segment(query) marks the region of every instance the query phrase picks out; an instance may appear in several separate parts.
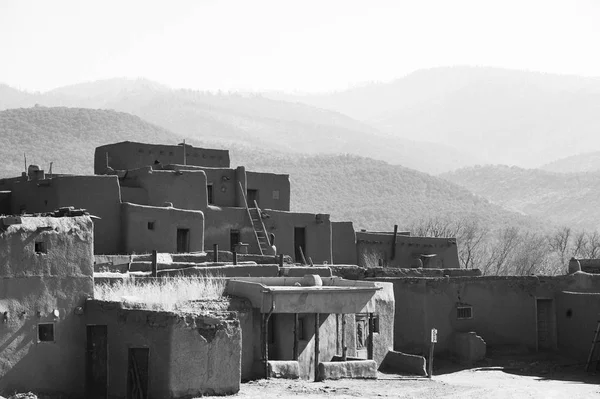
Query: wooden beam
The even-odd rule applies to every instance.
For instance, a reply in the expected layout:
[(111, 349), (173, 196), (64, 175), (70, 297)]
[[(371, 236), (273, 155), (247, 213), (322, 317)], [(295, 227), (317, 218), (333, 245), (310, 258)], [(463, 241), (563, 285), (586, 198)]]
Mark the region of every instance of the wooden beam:
[(293, 354), (293, 360), (298, 360), (299, 338), (299, 318), (298, 313), (294, 313), (294, 333)]
[(263, 356), (264, 366), (265, 378), (269, 380), (268, 365), (268, 318), (267, 314), (263, 313), (262, 316), (262, 327), (261, 332), (262, 338)]
[(373, 350), (374, 344), (373, 340), (374, 320), (373, 313), (369, 313), (368, 328), (368, 359), (372, 360), (373, 358)]
[(394, 225), (394, 229), (392, 242), (391, 255), (390, 259), (393, 260), (395, 259), (396, 251), (396, 242), (398, 227), (398, 225)]
[(319, 355), (319, 345), (320, 341), (319, 336), (320, 324), (320, 320), (319, 313), (315, 313), (315, 331), (314, 354), (314, 371), (315, 381), (318, 381), (318, 375)]
[(151, 273), (152, 277), (157, 277), (157, 252), (156, 250), (152, 250), (152, 258)]
[(347, 355), (346, 336), (346, 315), (342, 313), (342, 361), (346, 361), (347, 359)]

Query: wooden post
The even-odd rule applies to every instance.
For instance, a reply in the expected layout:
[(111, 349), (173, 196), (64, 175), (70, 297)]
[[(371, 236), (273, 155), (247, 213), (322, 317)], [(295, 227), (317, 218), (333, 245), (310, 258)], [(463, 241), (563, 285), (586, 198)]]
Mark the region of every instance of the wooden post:
[(299, 318), (298, 313), (294, 313), (294, 334), (293, 355), (293, 360), (298, 360), (299, 335), (300, 335), (298, 330), (299, 326)]
[(396, 242), (398, 227), (398, 225), (394, 225), (394, 229), (392, 243), (391, 256), (391, 260), (393, 260), (395, 259), (396, 249)]
[(268, 365), (268, 319), (267, 314), (263, 313), (262, 316), (262, 331), (263, 355), (265, 378), (269, 380)]
[(437, 329), (432, 327), (431, 331), (431, 335), (430, 339), (431, 343), (430, 347), (428, 363), (428, 378), (432, 378), (433, 367), (433, 363), (434, 347), (436, 342), (437, 344)]
[(232, 252), (233, 258), (233, 265), (237, 265), (237, 252), (235, 251)]
[(308, 257), (309, 263), (311, 267), (314, 267), (313, 261), (312, 261), (311, 257)]
[(284, 256), (283, 254), (279, 254), (279, 267), (283, 267), (284, 261)]
[(319, 317), (319, 313), (315, 313), (315, 327), (314, 360), (314, 367), (315, 381), (318, 381), (318, 375), (319, 355), (319, 329), (320, 324)]
[(216, 263), (218, 262), (218, 252), (219, 248), (218, 244), (214, 244), (213, 247), (213, 262)]
[(345, 314), (342, 314), (342, 361), (346, 361), (347, 360), (347, 356), (346, 337), (346, 319)]
[(374, 337), (374, 320), (373, 313), (369, 313), (368, 328), (368, 359), (371, 360), (373, 359), (374, 343), (373, 341)]
[(152, 260), (151, 273), (152, 277), (157, 277), (157, 252), (156, 250), (152, 250)]

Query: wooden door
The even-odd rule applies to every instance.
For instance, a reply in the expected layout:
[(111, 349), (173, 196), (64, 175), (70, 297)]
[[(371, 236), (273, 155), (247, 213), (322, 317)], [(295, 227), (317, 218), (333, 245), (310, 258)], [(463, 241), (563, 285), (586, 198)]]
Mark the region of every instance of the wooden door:
[(86, 357), (86, 399), (104, 399), (108, 398), (108, 346), (107, 325), (87, 325), (87, 332)]
[(177, 253), (188, 253), (189, 251), (190, 238), (189, 237), (189, 229), (177, 229), (177, 247), (176, 249)]
[(247, 191), (247, 195), (248, 207), (253, 208), (255, 207), (254, 201), (256, 201), (257, 205), (259, 203), (258, 190), (254, 189), (248, 189)]
[(127, 399), (148, 399), (149, 368), (149, 348), (129, 348), (127, 384)]

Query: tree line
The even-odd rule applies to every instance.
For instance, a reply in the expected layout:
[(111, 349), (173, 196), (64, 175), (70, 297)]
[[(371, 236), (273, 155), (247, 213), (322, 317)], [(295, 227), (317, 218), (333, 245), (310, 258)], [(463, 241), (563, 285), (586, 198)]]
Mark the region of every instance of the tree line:
[(435, 217), (417, 222), (410, 226), (411, 234), (417, 236), (442, 237), (457, 237), (458, 254), (461, 267), (469, 269), (480, 269), (484, 275), (565, 275), (570, 258), (600, 258), (600, 235), (599, 231), (578, 230), (567, 227), (557, 227), (546, 232), (537, 232), (514, 226), (506, 227), (496, 230), (491, 230), (476, 220), (460, 220)]

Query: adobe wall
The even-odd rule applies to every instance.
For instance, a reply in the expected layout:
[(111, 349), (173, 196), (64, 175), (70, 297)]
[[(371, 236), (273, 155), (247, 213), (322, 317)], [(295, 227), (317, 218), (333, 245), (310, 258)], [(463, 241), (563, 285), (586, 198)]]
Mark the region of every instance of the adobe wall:
[(402, 268), (417, 267), (415, 260), (421, 255), (437, 254), (436, 256), (423, 261), (423, 267), (430, 268), (460, 268), (456, 242), (455, 238), (416, 237), (401, 235), (396, 236), (395, 258), (391, 260), (393, 235), (388, 233), (356, 232), (358, 265), (364, 267), (398, 267)]
[(356, 265), (358, 261), (356, 247), (356, 236), (353, 224), (352, 222), (331, 222), (332, 232), (332, 248), (333, 264), (339, 264)]
[[(331, 263), (331, 224), (329, 220), (329, 215), (322, 215), (319, 223), (315, 214), (287, 212), (264, 209), (263, 211), (270, 216), (264, 220), (265, 227), (268, 233), (275, 233), (275, 242), (278, 252), (295, 258), (294, 239), (294, 227), (306, 227), (306, 258), (311, 257), (315, 264), (326, 262)], [(249, 244), (249, 253), (258, 253), (258, 246), (246, 208), (222, 208), (210, 206), (205, 212), (205, 247), (209, 250), (214, 244), (218, 244), (220, 249), (230, 249), (230, 230), (236, 230), (240, 232), (241, 241)]]
[[(289, 175), (285, 174), (280, 174), (256, 172), (247, 171), (247, 189), (251, 189), (258, 190), (258, 204), (260, 208), (286, 211), (290, 211), (290, 201), (291, 195)], [(254, 205), (250, 204), (251, 208)]]
[(168, 398), (197, 397), (212, 394), (233, 394), (239, 391), (241, 359), (241, 330), (235, 316), (229, 313), (205, 315), (153, 311), (140, 309), (124, 309), (120, 303), (91, 300), (86, 303), (86, 324), (106, 325), (108, 333), (109, 359), (109, 397), (123, 398), (127, 397), (128, 358), (130, 348), (149, 348), (148, 398)]
[[(189, 229), (189, 252), (204, 251), (204, 214), (200, 211), (194, 211), (179, 209), (172, 207), (155, 207), (124, 203), (122, 203), (122, 227), (124, 243), (124, 252), (129, 253), (148, 253), (155, 249), (159, 252), (173, 253), (177, 252), (177, 229)], [(151, 230), (148, 223), (152, 223)]]
[[(86, 337), (84, 316), (78, 314), (76, 309), (83, 306), (87, 297), (93, 295), (93, 245), (92, 222), (89, 217), (54, 218), (21, 217), (22, 224), (12, 225), (6, 228), (0, 220), (0, 316), (6, 314), (6, 320), (0, 326), (0, 394), (9, 396), (15, 392), (26, 392), (33, 391), (39, 394), (60, 395), (82, 397), (84, 392), (85, 370), (84, 364)], [(38, 323), (54, 323), (54, 342), (38, 342)], [(44, 242), (48, 251), (44, 254), (35, 254), (35, 241)], [(58, 317), (53, 313), (58, 310)]]
[(11, 198), (12, 194), (11, 191), (0, 191), (0, 215), (6, 215), (11, 213)]
[[(319, 340), (319, 362), (331, 362), (334, 357), (342, 354), (342, 317), (346, 319), (345, 341), (348, 357), (368, 358), (366, 346), (357, 350), (357, 331), (356, 316), (352, 314), (345, 315), (337, 314), (320, 314)], [(394, 314), (395, 303), (392, 284), (376, 283), (382, 289), (377, 291), (371, 300), (376, 306), (376, 314), (379, 319), (379, 333), (374, 333), (373, 339), (374, 359), (379, 367), (387, 352), (393, 348)], [(294, 314), (283, 314), (277, 313), (271, 315), (270, 323), (274, 323), (270, 330), (275, 333), (269, 340), (269, 360), (293, 360), (294, 324)], [(253, 309), (250, 322), (247, 317), (242, 325), (245, 347), (247, 340), (253, 342), (252, 360), (247, 358), (249, 352), (244, 352), (242, 378), (254, 378), (265, 375), (260, 362), (262, 358), (261, 347), (261, 314), (257, 309)], [(304, 379), (314, 379), (315, 314), (298, 314), (303, 320), (305, 339), (299, 341), (299, 356), (300, 376)], [(367, 343), (365, 335), (363, 342)]]
[[(126, 177), (122, 180), (122, 185), (128, 187), (141, 188), (145, 190), (147, 198), (144, 204), (152, 206), (162, 206), (167, 202), (172, 203), (174, 207), (182, 209), (197, 210), (202, 210), (206, 209), (208, 202), (206, 183), (206, 174), (200, 170), (188, 171), (160, 170), (154, 170), (150, 167), (128, 171)], [(142, 193), (138, 192), (134, 194), (130, 191), (128, 197), (140, 197)]]
[(242, 206), (242, 203), (237, 204), (236, 190), (238, 183), (236, 177), (236, 169), (216, 168), (211, 168), (209, 169), (203, 169), (206, 174), (207, 184), (212, 185), (213, 205), (224, 207), (229, 207)]
[(72, 206), (88, 210), (91, 214), (100, 218), (94, 225), (94, 233), (95, 237), (94, 252), (100, 254), (112, 254), (121, 252), (120, 215), (120, 190), (117, 176), (63, 176), (37, 181), (20, 182), (13, 185), (11, 214), (19, 214), (23, 211), (34, 213), (53, 211), (61, 207)]
[[(104, 174), (106, 171), (106, 153), (108, 153), (108, 158), (109, 166), (115, 170), (126, 170), (139, 168), (154, 164), (156, 160), (164, 164), (183, 164), (183, 146), (171, 145), (160, 145), (131, 142), (126, 141), (102, 146), (96, 148), (94, 158), (94, 174)], [(229, 154), (227, 150), (197, 148), (190, 145), (186, 145), (186, 164), (191, 165), (213, 167), (229, 167), (230, 163)]]
[[(497, 277), (493, 276), (441, 278), (378, 278), (372, 280), (393, 282), (396, 304), (394, 349), (414, 354), (425, 354), (429, 348), (430, 328), (438, 328), (438, 341), (435, 352), (445, 352), (451, 349), (451, 335), (455, 332), (465, 332), (474, 331), (484, 339), (489, 347), (500, 346), (521, 346), (534, 351), (537, 347), (536, 298), (554, 299), (555, 309), (560, 302), (558, 298), (561, 291), (595, 292), (600, 288), (600, 276), (578, 273), (570, 276), (546, 277)], [(457, 306), (472, 306), (472, 319), (457, 319)], [(561, 318), (557, 318), (559, 334)], [(562, 341), (558, 339), (559, 349)]]
[(583, 360), (587, 360), (593, 339), (595, 329), (600, 318), (600, 288), (599, 292), (591, 293), (571, 292), (567, 291), (557, 294), (556, 313), (558, 329), (558, 345), (561, 350), (575, 358)]

